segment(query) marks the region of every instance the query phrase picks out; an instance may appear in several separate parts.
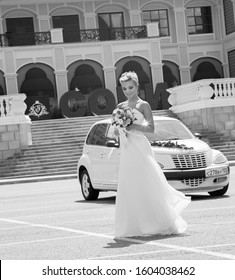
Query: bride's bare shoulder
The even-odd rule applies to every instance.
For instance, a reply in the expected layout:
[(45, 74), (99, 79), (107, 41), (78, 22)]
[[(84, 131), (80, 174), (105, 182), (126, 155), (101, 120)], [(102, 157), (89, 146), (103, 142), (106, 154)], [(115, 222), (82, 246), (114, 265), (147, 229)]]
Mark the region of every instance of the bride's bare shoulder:
[(121, 107), (126, 105), (127, 103), (125, 101), (120, 103), (117, 105), (117, 108), (121, 108)]
[(147, 110), (151, 110), (151, 108), (148, 102), (143, 100), (142, 99), (139, 103), (139, 108), (142, 112)]

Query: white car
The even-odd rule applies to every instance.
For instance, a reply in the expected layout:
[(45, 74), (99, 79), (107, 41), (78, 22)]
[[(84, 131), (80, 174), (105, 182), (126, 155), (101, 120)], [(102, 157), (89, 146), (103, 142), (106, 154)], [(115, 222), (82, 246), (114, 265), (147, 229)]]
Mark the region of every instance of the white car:
[[(229, 183), (229, 163), (226, 157), (220, 151), (210, 148), (208, 144), (199, 139), (199, 135), (195, 136), (182, 122), (174, 118), (154, 116), (155, 130), (154, 134), (146, 134), (153, 148), (156, 160), (161, 167), (168, 181), (174, 188), (187, 194), (193, 194), (201, 192), (207, 192), (213, 196), (217, 196), (224, 195), (228, 189)], [(113, 191), (117, 190), (117, 183), (120, 154), (119, 139), (114, 134), (114, 129), (111, 123), (111, 119), (106, 119), (97, 122), (91, 127), (85, 140), (82, 155), (78, 162), (77, 171), (77, 175), (81, 185), (82, 194), (86, 200), (93, 200), (97, 199), (100, 191)]]

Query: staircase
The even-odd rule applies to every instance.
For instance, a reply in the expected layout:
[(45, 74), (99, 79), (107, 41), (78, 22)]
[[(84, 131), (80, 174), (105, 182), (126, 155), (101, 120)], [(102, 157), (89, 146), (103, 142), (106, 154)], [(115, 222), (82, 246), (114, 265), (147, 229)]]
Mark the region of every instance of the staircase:
[[(76, 170), (77, 162), (82, 152), (82, 149), (85, 137), (92, 124), (99, 120), (109, 117), (110, 116), (96, 116), (82, 117), (67, 119), (58, 119), (39, 121), (34, 121), (31, 126), (33, 145), (22, 151), (20, 155), (14, 157), (6, 160), (4, 162), (0, 167), (0, 184), (48, 180), (71, 178), (76, 178)], [(205, 130), (201, 132), (204, 140), (209, 143), (214, 148), (221, 150), (227, 156), (229, 160), (235, 160), (235, 142), (228, 142), (228, 139), (225, 139), (222, 134), (216, 133), (212, 131)], [(152, 112), (155, 115), (177, 117), (169, 110), (161, 110)]]
[(202, 136), (202, 140), (206, 142), (210, 145), (211, 148), (221, 151), (227, 158), (230, 162), (232, 165), (232, 161), (235, 161), (235, 140), (232, 140), (227, 137), (221, 133), (215, 131), (204, 129), (206, 130), (198, 131), (200, 132)]

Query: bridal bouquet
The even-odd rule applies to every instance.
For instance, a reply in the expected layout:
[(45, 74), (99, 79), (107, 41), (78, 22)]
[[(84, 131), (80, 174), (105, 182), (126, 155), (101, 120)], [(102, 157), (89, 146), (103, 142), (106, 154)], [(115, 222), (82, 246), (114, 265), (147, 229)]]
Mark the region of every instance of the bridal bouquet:
[(112, 121), (112, 125), (117, 128), (117, 129), (122, 128), (122, 130), (125, 130), (125, 128), (133, 123), (135, 119), (136, 119), (133, 111), (132, 108), (128, 107), (121, 107), (114, 110), (111, 117)]

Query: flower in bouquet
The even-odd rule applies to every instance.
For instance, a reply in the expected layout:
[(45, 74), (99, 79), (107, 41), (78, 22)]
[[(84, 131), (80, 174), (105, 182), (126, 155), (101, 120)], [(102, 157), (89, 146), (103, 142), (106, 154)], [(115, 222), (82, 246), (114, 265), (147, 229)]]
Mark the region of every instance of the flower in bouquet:
[(133, 108), (127, 107), (120, 107), (116, 109), (115, 109), (112, 114), (111, 119), (112, 117), (112, 125), (118, 129), (119, 128), (121, 128), (125, 130), (125, 128), (133, 123), (136, 118), (135, 119), (135, 115), (132, 109)]

